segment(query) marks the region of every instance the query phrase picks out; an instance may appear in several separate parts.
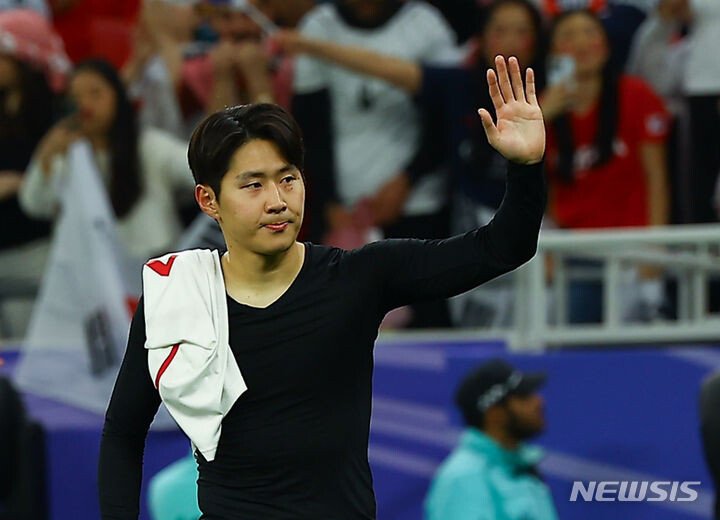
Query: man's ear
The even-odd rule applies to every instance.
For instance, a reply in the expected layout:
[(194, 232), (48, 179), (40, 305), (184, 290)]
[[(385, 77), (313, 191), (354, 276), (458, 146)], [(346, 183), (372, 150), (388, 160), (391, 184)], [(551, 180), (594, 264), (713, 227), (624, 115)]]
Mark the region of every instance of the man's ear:
[(209, 216), (217, 221), (219, 220), (217, 200), (214, 190), (210, 186), (199, 184), (195, 188), (195, 200), (202, 211)]

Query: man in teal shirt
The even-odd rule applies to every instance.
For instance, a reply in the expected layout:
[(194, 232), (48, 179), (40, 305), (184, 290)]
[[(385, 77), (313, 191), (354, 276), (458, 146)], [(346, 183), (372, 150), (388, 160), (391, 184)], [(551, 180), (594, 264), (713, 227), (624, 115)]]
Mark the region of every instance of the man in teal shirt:
[(537, 392), (545, 380), (544, 374), (523, 374), (502, 360), (491, 360), (473, 371), (461, 382), (454, 398), (465, 420), (467, 427), (455, 449), (443, 463), (436, 474), (425, 502), (426, 520), (558, 520), (549, 490), (539, 476), (536, 466), (542, 456), (540, 448), (527, 446), (522, 442), (542, 432), (544, 428), (543, 399)]

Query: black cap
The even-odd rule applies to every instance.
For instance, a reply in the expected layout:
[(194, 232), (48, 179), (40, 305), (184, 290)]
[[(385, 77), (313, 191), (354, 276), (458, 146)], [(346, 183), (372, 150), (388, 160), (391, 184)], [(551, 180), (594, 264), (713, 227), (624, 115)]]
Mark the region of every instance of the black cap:
[(546, 382), (546, 375), (542, 373), (522, 373), (505, 361), (500, 359), (493, 359), (481, 365), (466, 375), (456, 390), (455, 402), (461, 411), (467, 423), (473, 425), (479, 424), (486, 410), (511, 395), (529, 395), (537, 391)]

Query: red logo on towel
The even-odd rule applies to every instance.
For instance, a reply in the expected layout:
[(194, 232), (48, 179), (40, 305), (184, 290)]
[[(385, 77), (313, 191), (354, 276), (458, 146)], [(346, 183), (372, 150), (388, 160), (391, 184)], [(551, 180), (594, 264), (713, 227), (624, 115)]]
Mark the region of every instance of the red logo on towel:
[(154, 260), (145, 264), (154, 271), (161, 276), (167, 276), (169, 275), (177, 255), (172, 255), (167, 261), (167, 263), (163, 263), (162, 261), (158, 260)]

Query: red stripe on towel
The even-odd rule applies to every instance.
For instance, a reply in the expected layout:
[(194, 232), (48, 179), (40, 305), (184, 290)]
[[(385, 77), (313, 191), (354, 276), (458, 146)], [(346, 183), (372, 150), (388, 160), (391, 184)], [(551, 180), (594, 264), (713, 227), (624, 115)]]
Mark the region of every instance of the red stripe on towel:
[(178, 351), (180, 344), (174, 345), (171, 350), (169, 354), (161, 366), (157, 374), (155, 381), (155, 385), (156, 389), (160, 389), (159, 388), (160, 379), (171, 363), (176, 355)]

